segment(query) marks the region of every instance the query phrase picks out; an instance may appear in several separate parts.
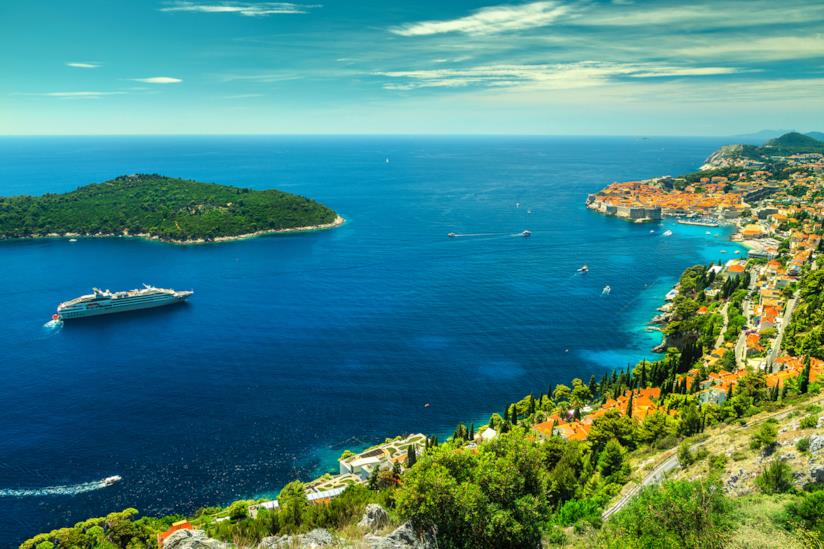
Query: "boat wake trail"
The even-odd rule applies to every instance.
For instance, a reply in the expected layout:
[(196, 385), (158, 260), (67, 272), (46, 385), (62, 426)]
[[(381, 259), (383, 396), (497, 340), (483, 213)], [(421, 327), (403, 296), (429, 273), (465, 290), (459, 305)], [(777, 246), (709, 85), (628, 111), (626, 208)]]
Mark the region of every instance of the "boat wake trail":
[(121, 479), (116, 476), (97, 481), (82, 483), (71, 485), (61, 485), (41, 488), (5, 489), (0, 489), (0, 497), (32, 497), (51, 496), (74, 495), (101, 489), (108, 487)]

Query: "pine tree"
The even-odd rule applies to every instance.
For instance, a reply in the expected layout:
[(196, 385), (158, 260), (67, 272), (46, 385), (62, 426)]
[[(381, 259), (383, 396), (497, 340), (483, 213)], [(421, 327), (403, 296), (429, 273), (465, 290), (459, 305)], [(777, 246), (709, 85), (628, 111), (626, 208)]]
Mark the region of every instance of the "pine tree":
[(534, 415), (536, 409), (535, 406), (535, 400), (534, 396), (530, 393), (529, 406), (529, 414), (530, 416)]
[(371, 490), (378, 490), (379, 486), (379, 473), (380, 469), (379, 464), (375, 464), (370, 474), (368, 481), (368, 488)]
[(643, 360), (642, 363), (641, 367), (639, 384), (641, 388), (647, 387), (646, 386), (647, 377), (646, 366), (646, 360)]
[(518, 423), (518, 417), (517, 406), (513, 404), (511, 408), (511, 412), (510, 421), (513, 426), (516, 426)]
[(591, 375), (588, 386), (590, 393), (591, 397), (595, 397), (597, 393), (597, 385), (596, 380), (594, 375)]

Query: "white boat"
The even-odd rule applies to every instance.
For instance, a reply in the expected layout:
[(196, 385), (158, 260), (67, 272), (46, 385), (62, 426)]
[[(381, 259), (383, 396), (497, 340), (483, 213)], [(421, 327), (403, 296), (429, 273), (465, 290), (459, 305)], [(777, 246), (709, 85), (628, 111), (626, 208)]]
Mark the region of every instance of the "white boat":
[(385, 163), (388, 164), (390, 163), (390, 160), (388, 156), (387, 156), (385, 160)]
[(71, 238), (67, 241), (71, 243), (77, 242), (77, 239), (75, 238)]
[(101, 481), (106, 486), (110, 486), (122, 480), (122, 477), (118, 475), (114, 475), (114, 476), (107, 477)]
[(723, 249), (722, 250), (721, 248), (720, 253), (727, 253), (727, 250)]
[(528, 230), (524, 230), (521, 234), (521, 236), (526, 237), (530, 237), (532, 233)]
[(670, 236), (674, 233), (670, 230), (668, 228), (665, 232), (664, 230), (663, 236)]
[(649, 232), (650, 234), (654, 234), (655, 232), (654, 228), (653, 230), (652, 228)]
[(706, 236), (707, 235), (711, 235), (711, 232), (709, 231), (705, 231)]
[(611, 292), (611, 287), (608, 285), (607, 285), (603, 288), (601, 296), (602, 295), (609, 295)]
[(453, 232), (449, 232), (447, 236), (451, 238), (453, 238), (457, 236), (457, 234)]
[(518, 208), (520, 208), (520, 202), (516, 202), (516, 203), (515, 207)]
[(734, 250), (734, 254), (740, 254), (740, 250), (736, 250), (735, 252)]
[(584, 264), (576, 271), (582, 273), (587, 273), (589, 269), (588, 270), (588, 265)]
[(527, 214), (531, 214), (532, 213), (531, 209), (528, 209), (527, 212)]

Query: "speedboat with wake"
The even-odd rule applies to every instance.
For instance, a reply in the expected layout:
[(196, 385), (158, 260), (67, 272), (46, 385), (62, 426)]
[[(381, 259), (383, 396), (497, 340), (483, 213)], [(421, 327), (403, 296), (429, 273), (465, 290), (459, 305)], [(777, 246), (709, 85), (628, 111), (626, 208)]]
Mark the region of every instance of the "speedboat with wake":
[(525, 230), (521, 232), (520, 235), (524, 237), (529, 237), (532, 235), (531, 231), (527, 230)]
[(674, 233), (670, 230), (668, 229), (663, 233), (663, 236), (670, 236)]
[(103, 485), (107, 487), (112, 485), (122, 480), (122, 477), (118, 475), (114, 475), (114, 476), (107, 477), (102, 480)]
[(589, 271), (588, 266), (589, 265), (583, 264), (578, 270), (577, 268), (577, 272), (582, 273), (586, 273)]

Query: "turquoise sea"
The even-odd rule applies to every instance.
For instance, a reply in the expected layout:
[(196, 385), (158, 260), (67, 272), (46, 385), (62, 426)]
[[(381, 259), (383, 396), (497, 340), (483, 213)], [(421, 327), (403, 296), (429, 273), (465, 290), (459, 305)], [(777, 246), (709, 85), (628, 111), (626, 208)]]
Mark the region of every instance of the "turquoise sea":
[[(339, 453), (412, 431), (448, 435), (458, 421), (480, 421), (524, 394), (625, 366), (647, 356), (660, 337), (644, 328), (684, 267), (734, 257), (727, 230), (675, 225), (634, 225), (585, 210), (585, 197), (609, 182), (691, 171), (723, 141), (718, 139), (438, 137), (34, 137), (0, 139), (0, 195), (62, 192), (123, 174), (145, 172), (259, 188), (278, 188), (316, 198), (343, 214), (348, 223), (332, 231), (187, 247), (128, 239), (37, 240), (0, 243), (0, 546), (9, 546), (37, 532), (131, 506), (148, 513), (191, 512), (196, 508), (274, 492), (288, 480), (334, 469)], [(144, 283), (196, 291), (190, 304), (151, 312), (68, 323), (59, 331), (42, 327), (58, 303), (98, 287), (124, 290)], [(103, 489), (94, 482), (112, 474), (124, 477), (117, 485)], [(588, 275), (575, 273), (582, 263), (590, 265)], [(446, 237), (449, 232), (476, 236)], [(531, 238), (516, 236), (529, 228)]]

